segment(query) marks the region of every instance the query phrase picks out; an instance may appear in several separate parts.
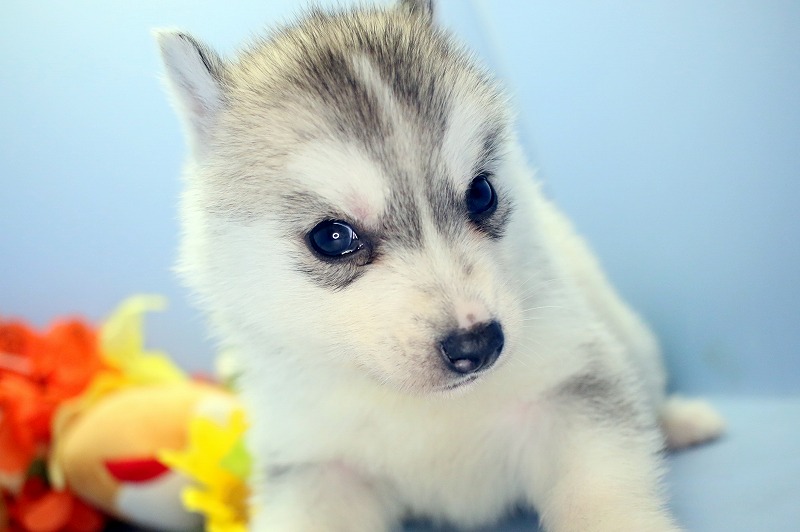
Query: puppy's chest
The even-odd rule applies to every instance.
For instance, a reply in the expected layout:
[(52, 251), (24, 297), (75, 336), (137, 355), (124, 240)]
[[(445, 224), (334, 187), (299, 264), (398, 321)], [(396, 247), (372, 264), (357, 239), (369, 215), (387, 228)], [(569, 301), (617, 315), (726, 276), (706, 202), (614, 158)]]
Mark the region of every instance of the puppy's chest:
[(416, 492), (430, 492), (429, 497), (446, 486), (450, 491), (461, 490), (467, 492), (478, 483), (508, 482), (533, 445), (540, 427), (541, 409), (535, 401), (514, 400), (490, 409), (484, 406), (477, 408), (469, 404), (435, 408), (409, 408), (367, 416), (348, 439), (351, 443), (342, 450), (347, 459), (372, 475), (389, 477), (392, 482)]
[(478, 398), (468, 395), (462, 398), (439, 398), (433, 401), (410, 398), (386, 400), (363, 393), (338, 395), (338, 400), (320, 401), (314, 409), (292, 409), (295, 414), (288, 417), (285, 409), (270, 424), (267, 448), (280, 464), (331, 463), (343, 464), (368, 476), (385, 481), (409, 498), (433, 503), (445, 492), (449, 501), (460, 492), (465, 502), (472, 498), (476, 484), (511, 492), (520, 465), (526, 461), (542, 428), (544, 406), (534, 398)]
[(526, 492), (524, 467), (530, 460), (529, 454), (535, 447), (536, 434), (540, 430), (539, 409), (534, 402), (514, 401), (494, 409), (472, 409), (467, 405), (461, 407), (399, 412), (372, 421), (346, 451), (347, 460), (369, 475), (387, 482), (405, 504), (415, 513), (423, 515), (451, 514), (451, 518), (469, 515), (489, 515), (503, 511), (523, 498)]

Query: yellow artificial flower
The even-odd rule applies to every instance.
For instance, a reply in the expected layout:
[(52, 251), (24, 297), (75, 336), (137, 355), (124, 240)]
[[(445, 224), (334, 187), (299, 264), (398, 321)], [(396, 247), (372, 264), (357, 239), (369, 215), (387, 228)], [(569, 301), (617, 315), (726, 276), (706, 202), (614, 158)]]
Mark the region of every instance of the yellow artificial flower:
[(166, 306), (166, 299), (160, 296), (148, 295), (136, 295), (125, 300), (106, 321), (100, 330), (100, 349), (106, 363), (113, 369), (99, 373), (81, 398), (79, 409), (84, 409), (112, 391), (132, 386), (151, 385), (183, 382), (187, 380), (186, 375), (161, 351), (147, 351), (144, 346), (144, 315), (151, 311), (162, 311)]
[(245, 416), (241, 408), (231, 414), (224, 425), (211, 419), (198, 416), (191, 421), (188, 448), (183, 451), (163, 451), (158, 458), (164, 463), (188, 476), (195, 483), (183, 490), (182, 499), (186, 508), (203, 514), (206, 519), (206, 531), (211, 532), (246, 532), (248, 516), (247, 507), (249, 493), (246, 482), (250, 472), (250, 458), (243, 445), (243, 438), (246, 428)]
[(160, 296), (140, 295), (129, 298), (121, 304), (101, 328), (101, 350), (108, 363), (119, 369), (131, 384), (161, 384), (186, 380), (184, 373), (162, 351), (147, 351), (144, 346), (143, 322), (145, 313), (152, 311), (162, 311), (166, 306), (166, 299)]

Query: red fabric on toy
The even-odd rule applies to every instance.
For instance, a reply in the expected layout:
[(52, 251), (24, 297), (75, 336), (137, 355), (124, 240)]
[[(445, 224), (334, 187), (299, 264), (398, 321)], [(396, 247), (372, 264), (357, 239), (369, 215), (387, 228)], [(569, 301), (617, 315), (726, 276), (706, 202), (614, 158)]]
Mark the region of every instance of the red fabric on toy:
[(106, 470), (118, 481), (122, 482), (135, 483), (148, 482), (170, 471), (168, 467), (154, 458), (143, 458), (141, 459), (107, 460), (105, 463)]

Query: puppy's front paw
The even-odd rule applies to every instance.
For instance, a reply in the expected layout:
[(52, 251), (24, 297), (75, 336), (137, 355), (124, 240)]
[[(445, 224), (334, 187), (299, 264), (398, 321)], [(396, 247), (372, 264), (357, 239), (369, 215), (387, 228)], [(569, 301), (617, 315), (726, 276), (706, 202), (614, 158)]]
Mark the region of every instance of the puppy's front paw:
[(545, 527), (546, 532), (682, 532), (681, 528), (677, 526), (667, 512), (656, 509), (643, 511), (634, 507), (616, 506), (613, 510), (607, 507), (588, 508), (590, 507), (576, 508), (568, 512), (563, 520), (550, 520)]
[(253, 486), (254, 500), (253, 515), (250, 526), (250, 532), (387, 532), (398, 519), (400, 514), (400, 507), (377, 483), (359, 475), (357, 471), (340, 462), (334, 462), (325, 464), (305, 465), (292, 468)]

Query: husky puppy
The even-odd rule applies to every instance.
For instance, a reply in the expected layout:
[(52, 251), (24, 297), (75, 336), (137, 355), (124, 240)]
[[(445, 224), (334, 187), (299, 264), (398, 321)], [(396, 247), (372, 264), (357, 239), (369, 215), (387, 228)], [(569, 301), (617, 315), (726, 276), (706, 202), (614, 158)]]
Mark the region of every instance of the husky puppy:
[(695, 444), (716, 436), (723, 429), (720, 417), (704, 402), (665, 398), (665, 375), (655, 337), (614, 292), (588, 248), (561, 213), (543, 195), (517, 144), (505, 95), (493, 78), (434, 20), (432, 1), (401, 0), (397, 5), (307, 12), (303, 18), (252, 43), (234, 58), (223, 59), (184, 31), (157, 31), (169, 83), (191, 147), (182, 206), (183, 236), (179, 269), (209, 315), (223, 346), (233, 351), (243, 399), (252, 420), (247, 442), (256, 460), (251, 530), (385, 532), (412, 515), (467, 528), (490, 525), (518, 505), (535, 508), (546, 531), (676, 531), (660, 485), (662, 447)]

